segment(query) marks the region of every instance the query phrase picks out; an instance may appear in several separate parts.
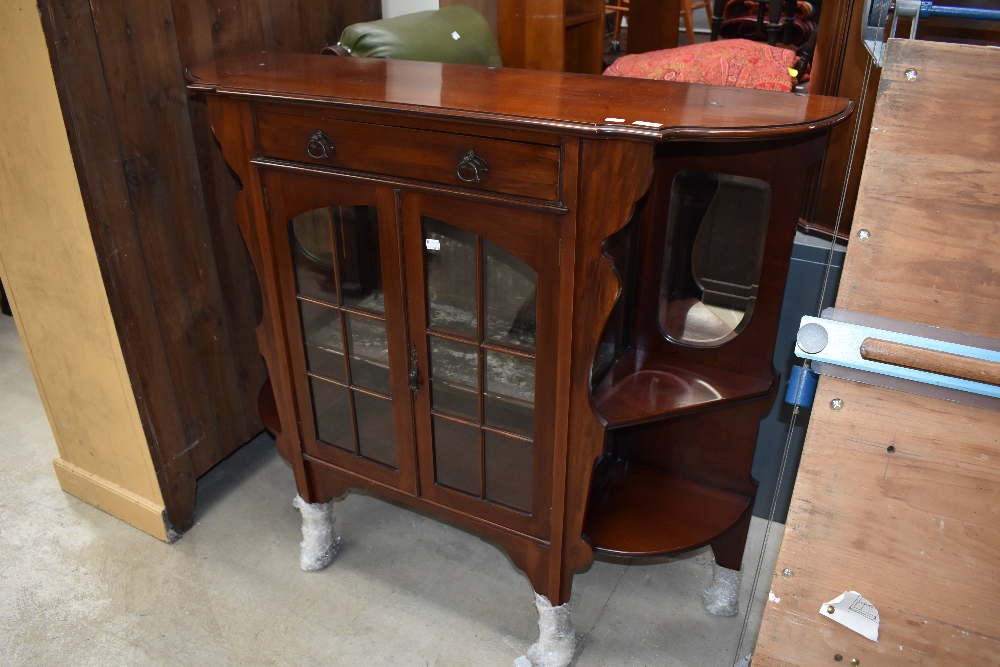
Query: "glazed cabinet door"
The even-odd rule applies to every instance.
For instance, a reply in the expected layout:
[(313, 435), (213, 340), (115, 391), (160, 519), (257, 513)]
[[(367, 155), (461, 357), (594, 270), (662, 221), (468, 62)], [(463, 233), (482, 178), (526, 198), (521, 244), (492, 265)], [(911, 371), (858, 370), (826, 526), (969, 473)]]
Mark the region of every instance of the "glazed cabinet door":
[(408, 316), (411, 331), (414, 399), (421, 495), (430, 500), (543, 539), (549, 535), (554, 427), (559, 243), (559, 216), (494, 205), (420, 194), (404, 194), (403, 210)]
[(416, 493), (416, 479), (406, 337), (396, 199), (393, 190), (320, 175), (267, 171), (264, 180), (269, 199), (270, 239), (277, 272), (292, 381), (305, 454), (378, 482)]

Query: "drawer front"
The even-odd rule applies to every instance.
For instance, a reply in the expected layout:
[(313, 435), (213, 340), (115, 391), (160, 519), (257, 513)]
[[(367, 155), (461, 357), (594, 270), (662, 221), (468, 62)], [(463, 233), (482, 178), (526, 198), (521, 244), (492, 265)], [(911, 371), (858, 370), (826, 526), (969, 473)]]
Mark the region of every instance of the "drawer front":
[(258, 140), (261, 153), (267, 157), (470, 188), (551, 201), (559, 201), (560, 151), (558, 147), (479, 137), (268, 112), (259, 112), (257, 122)]

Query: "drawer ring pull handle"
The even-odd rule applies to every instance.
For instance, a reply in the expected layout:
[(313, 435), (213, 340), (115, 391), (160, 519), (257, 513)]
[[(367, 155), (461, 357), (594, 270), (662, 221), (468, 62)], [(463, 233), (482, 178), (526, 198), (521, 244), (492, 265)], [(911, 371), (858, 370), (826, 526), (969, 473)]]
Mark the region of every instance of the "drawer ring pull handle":
[(306, 151), (309, 156), (315, 159), (329, 159), (329, 152), (332, 152), (334, 148), (334, 142), (330, 137), (320, 130), (318, 130), (310, 137)]
[(471, 150), (459, 161), (455, 175), (464, 182), (471, 183), (481, 183), (481, 173), (485, 173), (489, 171), (487, 162)]

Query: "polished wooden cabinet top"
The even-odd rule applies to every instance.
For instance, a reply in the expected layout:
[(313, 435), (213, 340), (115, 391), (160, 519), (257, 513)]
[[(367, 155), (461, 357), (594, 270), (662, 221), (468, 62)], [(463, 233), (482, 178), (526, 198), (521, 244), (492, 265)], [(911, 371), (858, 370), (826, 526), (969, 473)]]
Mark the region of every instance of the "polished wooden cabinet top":
[(845, 99), (681, 83), (502, 68), (492, 68), (424, 62), (265, 52), (234, 57), (195, 67), (189, 71), (190, 89), (278, 100), (312, 101), (351, 107), (391, 109), (438, 117), (518, 125), (567, 133), (591, 135), (626, 135), (656, 139), (685, 138), (731, 139), (772, 137), (821, 130), (848, 116), (853, 104)]

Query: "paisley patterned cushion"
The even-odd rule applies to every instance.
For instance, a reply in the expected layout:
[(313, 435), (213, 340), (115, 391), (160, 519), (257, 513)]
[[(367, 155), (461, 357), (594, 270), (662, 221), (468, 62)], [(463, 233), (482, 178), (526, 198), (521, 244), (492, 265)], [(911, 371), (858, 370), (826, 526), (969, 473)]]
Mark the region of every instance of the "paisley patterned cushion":
[(696, 44), (665, 50), (623, 56), (614, 62), (603, 74), (610, 76), (619, 76), (769, 90), (789, 92), (793, 85), (793, 79), (788, 70), (798, 59), (794, 51), (742, 39), (735, 39)]

